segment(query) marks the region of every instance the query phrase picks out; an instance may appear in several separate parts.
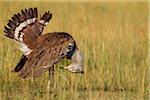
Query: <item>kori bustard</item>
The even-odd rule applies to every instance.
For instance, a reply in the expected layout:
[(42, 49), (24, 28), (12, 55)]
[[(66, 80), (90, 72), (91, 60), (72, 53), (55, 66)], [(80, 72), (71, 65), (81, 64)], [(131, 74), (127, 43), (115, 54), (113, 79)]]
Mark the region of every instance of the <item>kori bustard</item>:
[(21, 12), (13, 15), (13, 16), (9, 21), (4, 30), (5, 34), (5, 36), (14, 40), (20, 45), (20, 49), (23, 53), (23, 54), (19, 62), (14, 69), (13, 72), (16, 72), (19, 77), (24, 78), (37, 77), (54, 66), (56, 64), (63, 59), (66, 58), (72, 61), (72, 63), (68, 66), (63, 68), (72, 72), (77, 73), (82, 73), (83, 71), (83, 57), (80, 51), (77, 46), (75, 41), (72, 36), (67, 33), (63, 32), (52, 32), (45, 34), (43, 34), (43, 30), (44, 28), (48, 23), (52, 17), (52, 15), (49, 11), (44, 13), (38, 20), (38, 15), (37, 8), (28, 8), (30, 9), (21, 10)]

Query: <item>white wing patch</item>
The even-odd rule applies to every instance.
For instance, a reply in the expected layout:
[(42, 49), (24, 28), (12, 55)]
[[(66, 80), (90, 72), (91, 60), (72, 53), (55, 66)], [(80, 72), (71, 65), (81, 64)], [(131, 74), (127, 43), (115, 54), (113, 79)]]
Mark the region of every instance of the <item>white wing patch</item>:
[(45, 20), (39, 20), (39, 23), (46, 26), (48, 23), (49, 22), (45, 22)]
[[(27, 19), (27, 20), (21, 23), (20, 24), (19, 26), (15, 28), (15, 32), (14, 35), (15, 39), (21, 42), (23, 42), (23, 39), (24, 33), (19, 34), (20, 31), (25, 27), (30, 24), (34, 23), (37, 19), (38, 18), (30, 18), (32, 19)], [(20, 35), (20, 36), (19, 37), (19, 35)]]
[(24, 43), (19, 43), (20, 47), (20, 49), (24, 54), (25, 55), (29, 55), (32, 51), (32, 49), (29, 49), (27, 45)]

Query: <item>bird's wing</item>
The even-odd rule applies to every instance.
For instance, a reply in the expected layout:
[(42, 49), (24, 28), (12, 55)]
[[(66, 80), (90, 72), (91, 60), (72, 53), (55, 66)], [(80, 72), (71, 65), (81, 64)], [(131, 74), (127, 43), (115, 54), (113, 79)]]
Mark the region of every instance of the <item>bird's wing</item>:
[(6, 33), (5, 36), (6, 36), (17, 41), (21, 44), (21, 49), (24, 53), (26, 55), (30, 53), (30, 52), (34, 47), (37, 41), (37, 39), (41, 34), (43, 30), (45, 25), (48, 23), (52, 16), (52, 14), (48, 12), (45, 13), (40, 19), (41, 20), (36, 19), (38, 18), (38, 15), (37, 8), (29, 8), (28, 10), (26, 9), (21, 11), (21, 13), (14, 14), (14, 15), (9, 21), (7, 25), (7, 26), (3, 27), (5, 28), (4, 32)]
[(51, 43), (54, 41), (52, 41), (49, 43), (54, 45), (45, 45), (46, 43), (44, 42), (36, 47), (28, 57), (28, 59), (23, 68), (18, 72), (18, 76), (23, 77), (21, 78), (31, 77), (31, 76), (35, 77), (39, 76), (48, 69), (58, 62), (67, 55), (67, 52), (70, 51), (70, 47), (71, 45), (72, 47), (72, 43), (70, 46), (70, 43), (65, 37), (64, 39), (60, 39), (56, 42), (54, 43), (56, 44)]

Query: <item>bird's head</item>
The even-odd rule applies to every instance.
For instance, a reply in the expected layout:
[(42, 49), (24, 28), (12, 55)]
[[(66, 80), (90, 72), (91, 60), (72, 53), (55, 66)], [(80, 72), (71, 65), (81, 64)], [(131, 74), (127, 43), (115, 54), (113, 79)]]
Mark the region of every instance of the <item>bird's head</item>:
[(80, 50), (79, 49), (75, 49), (75, 51), (72, 56), (71, 59), (72, 62), (69, 66), (65, 67), (64, 68), (74, 73), (83, 73), (84, 71), (84, 66), (83, 62), (84, 64), (83, 56)]

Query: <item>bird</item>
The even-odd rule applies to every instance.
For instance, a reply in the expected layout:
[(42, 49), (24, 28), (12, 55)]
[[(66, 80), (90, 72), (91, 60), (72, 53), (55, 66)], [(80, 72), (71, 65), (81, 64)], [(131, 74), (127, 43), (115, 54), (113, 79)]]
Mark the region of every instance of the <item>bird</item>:
[(84, 63), (83, 59), (83, 55), (81, 51), (77, 46), (75, 39), (68, 33), (66, 32), (51, 32), (44, 34), (43, 31), (51, 19), (52, 17), (52, 13), (50, 13), (50, 11), (45, 12), (38, 20), (38, 12), (37, 7), (32, 7), (34, 8), (29, 8), (25, 9), (20, 12), (15, 14), (9, 19), (8, 23), (4, 27), (4, 35), (9, 38), (15, 41), (19, 44), (19, 47), (23, 54), (22, 55), (19, 61), (16, 65), (14, 69), (12, 71), (16, 73), (17, 75), (18, 76), (24, 79), (28, 78), (41, 76), (43, 73), (47, 71), (55, 65), (62, 60), (66, 58), (66, 59), (71, 60), (71, 64), (63, 68), (71, 72), (76, 73), (83, 73), (84, 71), (83, 63)]

